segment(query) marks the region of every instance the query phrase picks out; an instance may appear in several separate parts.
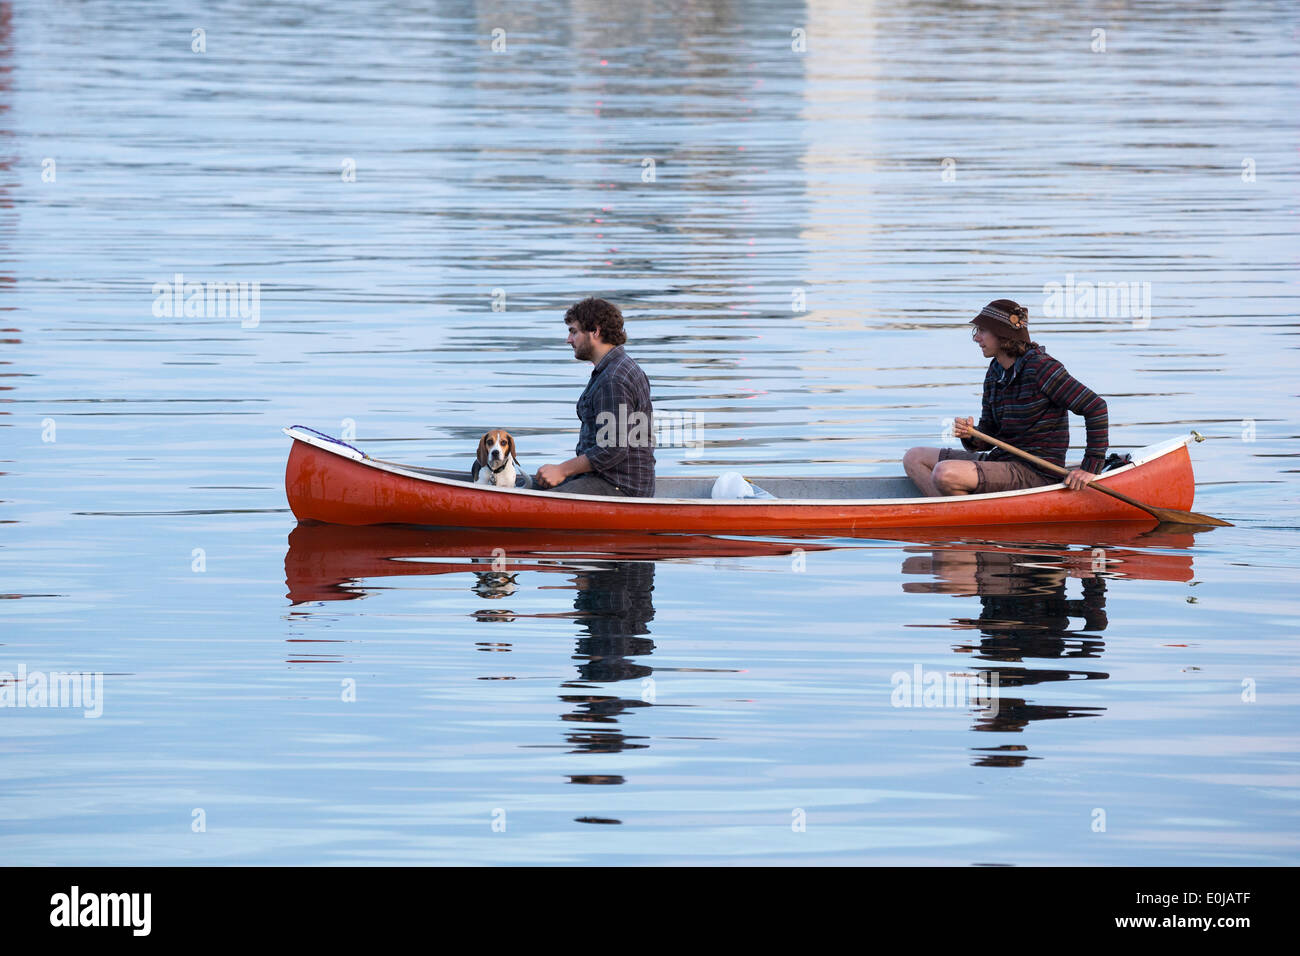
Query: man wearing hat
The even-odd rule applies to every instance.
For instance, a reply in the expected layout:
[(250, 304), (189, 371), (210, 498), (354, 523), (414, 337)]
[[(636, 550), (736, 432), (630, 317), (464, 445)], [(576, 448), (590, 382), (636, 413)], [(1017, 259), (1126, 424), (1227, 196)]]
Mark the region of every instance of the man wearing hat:
[(906, 473), (926, 496), (989, 493), (1035, 487), (1063, 481), (1069, 490), (1081, 490), (1103, 467), (1108, 445), (1108, 419), (1106, 402), (1075, 379), (1037, 343), (1030, 340), (1026, 309), (1010, 299), (992, 301), (972, 321), (973, 337), (985, 357), (992, 359), (984, 383), (982, 408), (978, 430), (1064, 468), (1069, 444), (1068, 412), (1086, 418), (1086, 451), (1080, 466), (1072, 469), (1064, 479), (1042, 471), (1007, 452), (971, 437), (972, 418), (955, 418), (953, 430), (965, 449), (911, 448), (902, 460)]

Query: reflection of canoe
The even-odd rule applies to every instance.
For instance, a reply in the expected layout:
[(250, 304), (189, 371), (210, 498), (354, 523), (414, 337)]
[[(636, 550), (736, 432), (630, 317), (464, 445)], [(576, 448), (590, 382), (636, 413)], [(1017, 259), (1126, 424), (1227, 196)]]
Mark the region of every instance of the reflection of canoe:
[(1153, 525), (1151, 518), (1141, 521), (1112, 521), (1095, 524), (1075, 523), (1045, 523), (987, 526), (966, 526), (947, 528), (920, 528), (894, 534), (886, 530), (872, 536), (923, 543), (976, 547), (982, 550), (1004, 547), (1020, 552), (1032, 551), (1036, 546), (1051, 548), (1066, 546), (1081, 546), (1089, 548), (1138, 548), (1189, 549), (1194, 546), (1197, 533), (1208, 533), (1214, 529), (1197, 527), (1196, 532), (1179, 525)]
[(354, 598), (362, 595), (343, 586), (362, 578), (492, 571), (494, 557), (509, 574), (521, 571), (573, 572), (574, 567), (588, 561), (661, 560), (691, 558), (743, 557), (791, 554), (797, 547), (805, 551), (826, 550), (833, 546), (827, 544), (727, 539), (696, 535), (656, 535), (632, 532), (619, 533), (446, 529), (382, 526), (358, 528), (324, 524), (299, 524), (290, 532), (284, 570), (292, 602)]
[[(710, 500), (711, 477), (658, 477), (656, 498), (610, 498), (474, 485), (461, 473), (376, 460), (347, 445), (299, 428), (284, 429), (293, 440), (286, 471), (286, 491), (291, 510), (299, 519), (349, 525), (393, 523), (451, 527), (561, 529), (739, 534), (861, 532), (869, 529), (1035, 523), (1152, 520), (1139, 510), (1095, 491), (1069, 492), (1060, 483), (1024, 491), (942, 498), (920, 498), (907, 478), (762, 478), (756, 480), (777, 499)], [(1133, 453), (1133, 463), (1105, 474), (1102, 483), (1155, 507), (1186, 510), (1193, 505), (1194, 483), (1187, 443), (1191, 437), (1171, 440)]]
[[(1189, 581), (1194, 577), (1192, 556), (1184, 550), (1194, 547), (1195, 535), (1184, 526), (1153, 526), (1148, 522), (1108, 522), (1095, 525), (1066, 524), (1012, 525), (985, 528), (919, 529), (906, 533), (904, 540), (940, 545), (932, 550), (957, 559), (962, 554), (1004, 554), (1024, 565), (1041, 562), (1044, 566), (1057, 566), (1074, 576), (1085, 577), (1101, 572), (1110, 577), (1179, 582)], [(896, 537), (885, 530), (880, 536)], [(1185, 553), (1167, 553), (1175, 548)]]
[[(487, 529), (433, 529), (393, 526), (354, 527), (303, 522), (290, 532), (285, 560), (286, 581), (291, 602), (353, 599), (364, 594), (347, 586), (361, 579), (492, 571), (494, 557), (507, 572), (538, 571), (571, 573), (586, 562), (776, 556), (863, 546), (864, 542), (841, 539), (795, 539), (783, 541), (632, 532), (519, 531)], [(1109, 575), (1148, 580), (1188, 581), (1192, 575), (1191, 555), (1142, 550), (1191, 548), (1193, 534), (1152, 532), (1149, 523), (1114, 522), (1103, 525), (1031, 525), (973, 529), (925, 529), (873, 535), (872, 542), (889, 540), (926, 545), (926, 551), (1004, 553), (1025, 561), (1040, 561), (1085, 574), (1099, 567)]]

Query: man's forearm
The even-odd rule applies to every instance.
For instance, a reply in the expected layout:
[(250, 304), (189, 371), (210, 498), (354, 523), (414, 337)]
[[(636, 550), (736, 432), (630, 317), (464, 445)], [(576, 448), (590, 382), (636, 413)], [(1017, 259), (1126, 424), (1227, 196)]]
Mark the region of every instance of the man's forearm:
[(583, 454), (562, 463), (558, 466), (564, 473), (565, 478), (571, 477), (589, 472), (593, 470), (590, 462), (586, 455)]

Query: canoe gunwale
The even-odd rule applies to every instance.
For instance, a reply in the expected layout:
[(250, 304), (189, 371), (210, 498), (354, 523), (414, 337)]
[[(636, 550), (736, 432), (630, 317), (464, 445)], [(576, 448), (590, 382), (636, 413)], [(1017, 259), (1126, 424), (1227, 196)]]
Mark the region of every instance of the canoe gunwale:
[[(644, 507), (666, 506), (679, 507), (683, 505), (728, 508), (767, 507), (782, 505), (805, 507), (849, 507), (931, 505), (941, 501), (979, 502), (1004, 500), (1050, 493), (1065, 488), (1062, 482), (1025, 489), (984, 494), (944, 497), (837, 498), (713, 499), (709, 498), (619, 497), (584, 495), (520, 488), (501, 488), (414, 470), (399, 463), (370, 458), (346, 445), (336, 444), (291, 426), (281, 430), (292, 439), (373, 469), (420, 482), (468, 490), (490, 495), (523, 496), (558, 501), (586, 502)], [(1184, 447), (1194, 440), (1194, 432), (1184, 437), (1178, 437), (1144, 447), (1132, 453), (1131, 463), (1103, 474), (1098, 481), (1105, 483), (1118, 476), (1126, 474)], [(826, 476), (830, 478), (895, 477), (899, 476)], [(755, 476), (759, 480), (786, 476)]]

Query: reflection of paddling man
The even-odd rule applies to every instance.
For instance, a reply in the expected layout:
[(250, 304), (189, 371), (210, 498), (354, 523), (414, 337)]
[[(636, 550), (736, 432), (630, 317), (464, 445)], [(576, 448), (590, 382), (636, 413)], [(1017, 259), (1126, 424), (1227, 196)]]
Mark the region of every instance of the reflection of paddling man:
[[(909, 557), (903, 562), (903, 574), (932, 574), (934, 581), (904, 583), (904, 591), (980, 596), (981, 610), (979, 618), (954, 618), (956, 627), (977, 627), (985, 634), (979, 647), (963, 647), (986, 660), (1020, 662), (1027, 658), (1093, 658), (1099, 656), (1104, 643), (1086, 632), (1100, 632), (1107, 627), (1105, 578), (1087, 569), (1088, 552), (1061, 551), (1058, 555), (987, 550), (935, 550), (932, 555)], [(1046, 671), (1038, 675), (1006, 676), (1001, 687), (1082, 676), (1093, 678), (1107, 675)], [(1066, 583), (1070, 575), (1082, 577), (1083, 596), (1079, 600), (1066, 597)], [(1083, 627), (1071, 629), (1070, 618), (1083, 618)]]
[[(1021, 665), (1028, 659), (1083, 659), (1100, 657), (1105, 642), (1087, 633), (1107, 628), (1105, 579), (1071, 558), (1088, 556), (1081, 552), (1062, 551), (1058, 556), (993, 550), (967, 551), (946, 549), (904, 560), (903, 573), (933, 575), (934, 581), (904, 583), (904, 591), (980, 596), (981, 612), (977, 619), (955, 618), (952, 625), (959, 629), (978, 628), (981, 633), (979, 645), (965, 644), (956, 647), (957, 653), (971, 653), (978, 659)], [(996, 715), (978, 718), (974, 730), (1020, 732), (1034, 720), (1096, 716), (1105, 708), (1088, 706), (1033, 704), (1024, 699), (999, 696)], [(1058, 681), (1107, 679), (1107, 672), (1003, 666), (980, 668), (983, 684), (1004, 689)], [(1083, 596), (1079, 600), (1066, 597), (1066, 583), (1070, 575), (1083, 577)], [(1023, 755), (995, 760), (1017, 764), (1027, 758)], [(1083, 628), (1071, 629), (1070, 618), (1083, 618)]]
[[(1064, 468), (1069, 445), (1068, 411), (1086, 419), (1086, 452), (1080, 467), (1072, 469), (1064, 480), (1068, 489), (1081, 490), (1104, 466), (1108, 441), (1108, 415), (1105, 401), (1069, 375), (1063, 366), (1029, 338), (1026, 309), (1012, 300), (1000, 299), (990, 303), (971, 321), (975, 328), (972, 336), (985, 357), (992, 359), (984, 381), (981, 417), (978, 430)], [(971, 437), (971, 418), (956, 418), (952, 431), (965, 450), (912, 447), (902, 460), (908, 476), (926, 496), (980, 494), (1037, 487), (1063, 480), (994, 447)]]
[(593, 362), (594, 367), (587, 385), (576, 405), (581, 426), (574, 457), (562, 463), (541, 465), (534, 478), (538, 487), (566, 493), (592, 495), (654, 497), (655, 463), (653, 448), (653, 410), (647, 376), (622, 348), (626, 338), (621, 310), (603, 299), (588, 298), (569, 308), (564, 318), (569, 330), (568, 341), (577, 360)]

